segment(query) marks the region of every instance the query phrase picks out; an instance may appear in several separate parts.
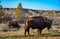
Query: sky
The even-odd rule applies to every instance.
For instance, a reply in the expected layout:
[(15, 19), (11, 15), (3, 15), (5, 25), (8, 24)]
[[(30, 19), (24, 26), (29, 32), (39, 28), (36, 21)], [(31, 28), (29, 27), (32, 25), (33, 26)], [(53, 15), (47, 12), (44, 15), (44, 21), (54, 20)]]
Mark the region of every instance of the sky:
[(23, 8), (26, 8), (29, 9), (27, 8), (31, 9), (42, 10), (59, 10), (60, 12), (60, 0), (0, 0), (1, 1), (0, 5), (1, 5), (5, 8), (17, 8), (18, 4), (21, 3)]

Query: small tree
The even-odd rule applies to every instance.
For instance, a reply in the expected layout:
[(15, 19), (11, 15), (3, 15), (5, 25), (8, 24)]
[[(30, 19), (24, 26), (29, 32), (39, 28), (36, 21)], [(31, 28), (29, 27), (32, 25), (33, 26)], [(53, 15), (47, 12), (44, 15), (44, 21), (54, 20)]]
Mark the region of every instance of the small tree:
[(17, 21), (20, 21), (22, 19), (23, 15), (23, 10), (21, 4), (21, 2), (16, 9), (15, 12), (16, 17)]
[(0, 19), (4, 18), (5, 14), (3, 11), (3, 8), (0, 4)]

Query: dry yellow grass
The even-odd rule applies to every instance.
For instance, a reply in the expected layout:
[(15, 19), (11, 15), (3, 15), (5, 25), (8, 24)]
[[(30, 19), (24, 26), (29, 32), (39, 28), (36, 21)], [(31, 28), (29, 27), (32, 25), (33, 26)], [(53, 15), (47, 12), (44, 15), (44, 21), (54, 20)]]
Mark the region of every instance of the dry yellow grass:
[[(33, 36), (28, 37), (24, 37), (24, 28), (22, 28), (17, 31), (10, 31), (4, 32), (0, 31), (0, 36), (1, 38), (0, 39), (5, 39), (3, 38), (10, 39), (60, 39), (60, 36), (59, 36), (55, 37), (57, 36), (49, 37), (51, 36), (45, 37), (46, 36), (38, 37), (37, 34), (36, 30), (34, 30), (30, 29), (30, 34)], [(49, 33), (46, 28), (42, 31), (42, 34), (47, 33)], [(3, 26), (4, 28), (5, 25), (2, 26), (0, 23), (0, 29), (1, 31)], [(53, 27), (54, 31), (55, 30), (57, 29), (58, 30), (56, 27)], [(22, 26), (23, 26), (23, 25), (22, 24)], [(51, 33), (51, 32), (50, 31), (50, 33)], [(54, 33), (54, 32), (53, 31), (53, 33)], [(60, 30), (59, 30), (59, 31), (60, 31)]]

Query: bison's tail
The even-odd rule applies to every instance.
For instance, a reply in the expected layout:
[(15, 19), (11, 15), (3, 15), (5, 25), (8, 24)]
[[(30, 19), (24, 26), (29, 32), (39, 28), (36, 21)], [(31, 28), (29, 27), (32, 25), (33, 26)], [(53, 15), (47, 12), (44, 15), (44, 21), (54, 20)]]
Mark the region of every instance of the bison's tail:
[(28, 26), (29, 20), (25, 20), (25, 27)]

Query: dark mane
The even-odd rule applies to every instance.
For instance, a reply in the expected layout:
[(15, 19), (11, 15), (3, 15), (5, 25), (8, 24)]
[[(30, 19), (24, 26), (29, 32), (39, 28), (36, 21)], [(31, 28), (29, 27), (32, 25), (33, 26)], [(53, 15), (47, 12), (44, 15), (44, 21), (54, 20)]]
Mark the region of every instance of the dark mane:
[(41, 16), (32, 16), (34, 17), (30, 17), (33, 18), (44, 18)]

